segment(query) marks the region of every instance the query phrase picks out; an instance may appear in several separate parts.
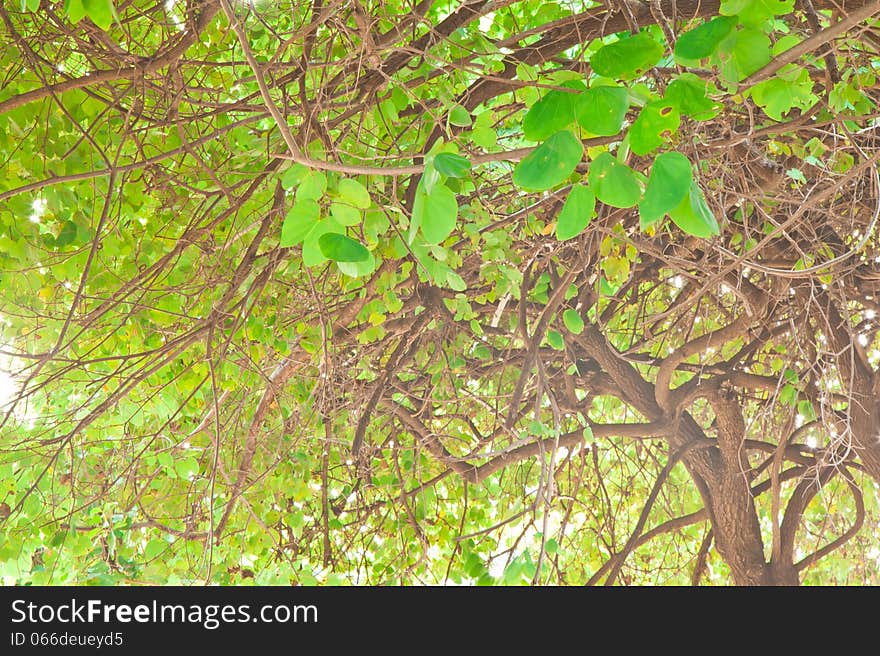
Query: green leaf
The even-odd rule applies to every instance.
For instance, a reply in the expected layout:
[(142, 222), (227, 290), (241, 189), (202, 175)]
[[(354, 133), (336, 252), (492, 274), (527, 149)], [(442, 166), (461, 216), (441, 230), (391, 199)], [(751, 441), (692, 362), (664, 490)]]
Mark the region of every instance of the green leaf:
[(675, 209), (669, 212), (670, 216), (677, 226), (688, 234), (702, 238), (706, 238), (720, 234), (720, 229), (716, 219), (709, 208), (701, 191), (694, 180), (688, 194)]
[(563, 314), (563, 322), (567, 330), (574, 334), (579, 334), (583, 331), (585, 326), (584, 321), (580, 314), (576, 311), (572, 309), (566, 309)]
[(769, 36), (761, 31), (749, 28), (745, 28), (737, 32), (735, 45), (732, 54), (733, 59), (737, 69), (737, 81), (742, 80), (771, 61), (771, 44)]
[(719, 13), (726, 16), (738, 16), (742, 24), (755, 27), (760, 27), (772, 17), (791, 13), (795, 4), (794, 0), (722, 0)]
[(58, 235), (55, 239), (55, 247), (62, 248), (75, 240), (77, 235), (77, 225), (69, 220), (64, 222)]
[(525, 138), (532, 141), (541, 141), (570, 125), (575, 119), (575, 103), (578, 97), (574, 94), (557, 90), (552, 90), (534, 104), (524, 116), (522, 125)]
[(314, 200), (307, 199), (305, 200), (297, 200), (287, 214), (282, 224), (281, 236), (279, 245), (283, 247), (290, 247), (301, 243), (317, 225), (320, 217), (320, 208)]
[(652, 224), (677, 207), (688, 194), (692, 183), (692, 169), (690, 161), (683, 154), (676, 152), (668, 152), (658, 155), (654, 160), (648, 180), (644, 197), (639, 206), (640, 222), (643, 229)]
[(434, 157), (434, 166), (437, 172), (448, 177), (457, 178), (463, 178), (467, 176), (471, 168), (471, 164), (468, 159), (459, 155), (448, 153), (440, 153)]
[(678, 58), (692, 60), (698, 60), (709, 56), (714, 53), (719, 44), (736, 27), (737, 19), (721, 15), (681, 35), (676, 42), (674, 48), (674, 55)]
[(650, 103), (644, 107), (630, 128), (628, 134), (632, 151), (638, 155), (645, 155), (667, 143), (677, 130), (680, 123), (680, 114), (674, 105), (668, 101), (663, 100)]
[(345, 178), (339, 181), (337, 190), (340, 199), (357, 208), (362, 209), (368, 209), (372, 203), (369, 193), (362, 183), (354, 179)]
[(37, 11), (40, 6), (41, 0), (23, 0), (23, 7), (31, 11)]
[(623, 208), (631, 207), (637, 204), (641, 196), (641, 188), (634, 172), (626, 165), (620, 162), (609, 153), (603, 152), (591, 163), (588, 174), (589, 185), (599, 200), (612, 207)]
[(187, 480), (194, 476), (198, 473), (199, 469), (198, 461), (193, 456), (188, 457), (176, 460), (174, 464), (174, 470), (181, 479)]
[[(338, 202), (333, 202), (330, 206), (330, 212), (334, 219), (344, 226), (352, 226), (361, 223), (361, 211), (347, 204)], [(306, 202), (315, 202), (313, 201), (303, 201)]]
[(794, 82), (778, 77), (766, 80), (752, 87), (751, 94), (754, 101), (771, 118), (778, 121), (793, 108), (808, 109), (818, 99), (812, 94), (813, 82), (806, 69), (802, 69), (800, 76)]
[(458, 212), (458, 208), (455, 194), (443, 184), (438, 184), (433, 187), (428, 194), (420, 184), (416, 192), (413, 208), (413, 221), (415, 225), (420, 227), (425, 239), (431, 244), (439, 244), (450, 235), (455, 226)]
[(556, 230), (556, 238), (561, 241), (573, 238), (582, 232), (596, 214), (595, 209), (595, 196), (590, 188), (580, 184), (574, 184), (557, 219)]
[(281, 182), (283, 188), (289, 190), (299, 185), (303, 178), (309, 173), (309, 169), (303, 165), (298, 163), (294, 163), (290, 167), (286, 169), (282, 175)]
[[(711, 100), (707, 95), (710, 91), (711, 84), (691, 73), (686, 73), (673, 80), (667, 87), (664, 100), (676, 108), (681, 114), (685, 114), (698, 121), (702, 121), (710, 119), (717, 115), (722, 107), (721, 103)], [(717, 91), (713, 86), (712, 90)]]
[(640, 75), (657, 63), (663, 55), (664, 48), (646, 32), (641, 33), (624, 38), (614, 43), (604, 46), (593, 55), (590, 61), (591, 67), (597, 74), (612, 78), (624, 78)]
[(317, 200), (321, 198), (325, 192), (327, 187), (327, 179), (325, 174), (319, 171), (310, 170), (301, 178), (296, 194), (296, 199), (301, 200), (306, 199)]
[(562, 335), (558, 331), (552, 330), (548, 330), (546, 335), (546, 339), (549, 345), (553, 348), (557, 350), (564, 350), (564, 341)]
[(449, 116), (449, 124), (460, 127), (469, 127), (472, 123), (472, 119), (470, 114), (463, 106), (456, 104), (450, 109)]
[(370, 256), (370, 252), (361, 243), (342, 234), (330, 232), (321, 236), (318, 241), (322, 253), (329, 259), (338, 262), (359, 262), (368, 260)]
[(64, 10), (67, 17), (73, 24), (76, 24), (87, 14), (82, 0), (66, 0), (64, 7)]
[(543, 191), (563, 182), (573, 172), (583, 156), (583, 147), (581, 143), (570, 131), (564, 130), (553, 135), (520, 162), (513, 173), (513, 180), (516, 185), (528, 191)]
[(165, 540), (159, 539), (153, 539), (148, 542), (144, 550), (144, 556), (147, 560), (151, 560), (157, 557), (167, 549), (169, 545)]
[(618, 134), (623, 124), (629, 106), (628, 91), (622, 87), (598, 86), (585, 90), (576, 101), (577, 123), (596, 136), (612, 136)]
[(82, 0), (82, 4), (86, 14), (97, 26), (106, 31), (111, 26), (115, 12), (112, 0)]

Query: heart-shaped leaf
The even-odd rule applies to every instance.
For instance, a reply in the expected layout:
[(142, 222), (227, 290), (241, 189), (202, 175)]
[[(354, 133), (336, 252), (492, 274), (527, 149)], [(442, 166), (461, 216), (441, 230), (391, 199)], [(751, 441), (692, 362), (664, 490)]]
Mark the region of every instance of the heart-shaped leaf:
[(680, 204), (669, 213), (676, 225), (688, 234), (702, 238), (706, 238), (720, 234), (720, 229), (716, 219), (706, 202), (702, 193), (695, 181), (691, 183), (688, 195), (682, 200)]
[(357, 262), (369, 260), (370, 252), (361, 243), (342, 234), (330, 232), (323, 235), (318, 239), (319, 246), (322, 253), (329, 259), (338, 262)]
[(610, 153), (603, 152), (590, 165), (588, 176), (589, 185), (599, 200), (612, 207), (623, 208), (631, 207), (637, 204), (641, 196), (641, 188), (634, 172), (626, 165), (616, 160)]
[(628, 90), (622, 87), (598, 86), (586, 90), (577, 99), (576, 108), (578, 124), (593, 134), (600, 136), (612, 136), (619, 133), (629, 107)]
[(347, 178), (339, 181), (338, 186), (338, 194), (341, 200), (359, 209), (365, 209), (369, 208), (372, 202), (369, 193), (364, 185), (356, 180)]
[(596, 214), (595, 209), (596, 197), (589, 187), (579, 184), (574, 184), (564, 205), (557, 218), (556, 231), (556, 238), (561, 241), (573, 238), (582, 232)]
[(647, 33), (641, 32), (604, 46), (593, 55), (590, 61), (592, 69), (599, 75), (614, 78), (624, 78), (640, 75), (657, 63), (663, 55), (664, 49), (662, 45), (655, 40)]
[(577, 95), (562, 91), (552, 90), (534, 104), (524, 116), (522, 125), (525, 138), (534, 141), (541, 141), (570, 125), (575, 119), (575, 103)]
[(564, 130), (553, 135), (520, 162), (513, 173), (513, 180), (516, 185), (528, 191), (543, 191), (563, 182), (573, 172), (583, 156), (583, 145), (570, 131)]
[(713, 19), (679, 36), (674, 47), (674, 55), (678, 58), (692, 60), (698, 60), (709, 56), (714, 53), (721, 41), (728, 36), (738, 23), (736, 18), (722, 16)]
[(685, 114), (698, 121), (704, 121), (712, 118), (718, 114), (723, 105), (709, 98), (707, 94), (711, 91), (718, 92), (713, 86), (691, 73), (685, 73), (671, 82), (666, 89), (664, 100), (676, 107), (681, 114)]
[(638, 155), (645, 155), (666, 143), (678, 129), (680, 122), (680, 116), (678, 110), (669, 101), (656, 101), (645, 106), (629, 129), (630, 146), (633, 152)]
[(691, 186), (692, 178), (692, 169), (690, 161), (683, 154), (676, 152), (669, 152), (658, 155), (654, 160), (648, 180), (644, 197), (639, 205), (640, 221), (643, 229), (652, 224), (677, 207), (688, 194)]
[(280, 247), (290, 247), (301, 243), (318, 224), (320, 216), (320, 208), (313, 199), (296, 200), (293, 206), (288, 212), (282, 224)]

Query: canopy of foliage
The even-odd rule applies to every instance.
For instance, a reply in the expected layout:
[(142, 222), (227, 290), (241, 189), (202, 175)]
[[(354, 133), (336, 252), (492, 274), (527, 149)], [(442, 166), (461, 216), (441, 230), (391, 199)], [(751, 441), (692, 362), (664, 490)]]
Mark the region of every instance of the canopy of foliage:
[(3, 0), (0, 13), (0, 572), (4, 583), (437, 584), (880, 584), (880, 424), (878, 90), (880, 0), (255, 0)]

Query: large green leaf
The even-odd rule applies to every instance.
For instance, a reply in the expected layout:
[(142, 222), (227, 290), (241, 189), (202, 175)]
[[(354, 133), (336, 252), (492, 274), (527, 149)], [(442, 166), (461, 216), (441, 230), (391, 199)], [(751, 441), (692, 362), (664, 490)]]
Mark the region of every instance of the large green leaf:
[(425, 239), (432, 244), (438, 244), (448, 237), (455, 227), (458, 210), (455, 194), (443, 184), (437, 184), (427, 193), (421, 184), (417, 190), (413, 207), (413, 223), (420, 228)]
[(724, 38), (728, 36), (737, 24), (737, 19), (730, 17), (722, 16), (713, 19), (679, 36), (674, 47), (674, 55), (678, 58), (692, 60), (698, 60), (709, 56), (713, 53)]
[(678, 227), (688, 234), (702, 238), (706, 238), (720, 234), (720, 228), (714, 215), (708, 206), (702, 193), (695, 181), (693, 181), (687, 195), (676, 208), (669, 212), (671, 218)]
[(342, 234), (330, 232), (323, 235), (318, 240), (321, 251), (328, 259), (338, 262), (359, 262), (368, 260), (370, 256), (369, 250), (359, 242)]
[(561, 241), (573, 238), (582, 232), (596, 214), (595, 205), (596, 198), (591, 189), (581, 184), (574, 184), (557, 219), (556, 232), (557, 239)]
[(532, 141), (541, 141), (553, 134), (569, 126), (575, 119), (575, 103), (577, 96), (572, 93), (556, 90), (552, 90), (534, 104), (525, 115), (523, 119), (523, 133), (526, 138)]
[(601, 136), (609, 136), (616, 135), (622, 127), (629, 106), (628, 91), (624, 87), (597, 86), (584, 91), (577, 100), (576, 109), (578, 123), (584, 128), (593, 134)]
[(569, 131), (563, 130), (551, 136), (520, 162), (513, 173), (513, 180), (516, 185), (528, 191), (543, 191), (563, 182), (573, 172), (583, 156), (583, 147), (580, 141)]
[(675, 209), (689, 193), (692, 181), (692, 167), (690, 162), (683, 154), (676, 152), (669, 152), (658, 155), (655, 159), (651, 169), (646, 188), (644, 197), (639, 204), (640, 219), (642, 228), (651, 225), (667, 213)]
[(651, 103), (645, 106), (629, 130), (630, 146), (633, 152), (638, 155), (645, 155), (658, 148), (668, 142), (678, 129), (680, 122), (680, 116), (676, 107), (669, 101), (664, 100)]
[(605, 152), (599, 155), (590, 165), (588, 177), (590, 187), (597, 198), (607, 205), (619, 208), (628, 208), (636, 205), (641, 197), (641, 187), (635, 174), (628, 166), (620, 162), (609, 153)]
[(590, 63), (593, 70), (600, 75), (613, 78), (627, 78), (640, 75), (656, 64), (662, 58), (664, 47), (645, 31), (634, 35), (626, 37), (614, 43), (602, 47), (591, 58)]
[(282, 224), (280, 247), (290, 247), (301, 243), (318, 224), (320, 216), (320, 208), (314, 200), (307, 199), (297, 201), (288, 212)]

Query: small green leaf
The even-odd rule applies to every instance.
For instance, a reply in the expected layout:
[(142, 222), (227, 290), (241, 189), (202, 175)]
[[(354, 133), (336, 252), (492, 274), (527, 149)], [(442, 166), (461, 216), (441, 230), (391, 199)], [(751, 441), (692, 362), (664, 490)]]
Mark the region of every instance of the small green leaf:
[(87, 14), (82, 0), (66, 0), (64, 7), (64, 10), (67, 17), (73, 24), (76, 24)]
[(670, 216), (677, 226), (688, 234), (701, 238), (706, 238), (720, 234), (720, 229), (716, 219), (707, 204), (701, 191), (694, 180), (688, 194), (675, 209), (669, 212)]
[(282, 173), (281, 183), (283, 188), (288, 190), (293, 188), (299, 184), (305, 176), (309, 173), (309, 169), (303, 165), (298, 163), (294, 163)]
[(74, 222), (67, 220), (63, 224), (59, 233), (55, 239), (55, 247), (62, 248), (70, 244), (76, 239), (77, 233), (77, 226)]
[(523, 119), (523, 133), (526, 139), (533, 141), (541, 141), (570, 125), (575, 119), (575, 102), (578, 97), (574, 94), (557, 90), (552, 90), (534, 104), (525, 115)]
[(359, 262), (368, 260), (370, 256), (370, 252), (361, 243), (342, 234), (330, 232), (321, 236), (318, 241), (321, 252), (329, 259), (338, 262)]
[(82, 4), (86, 14), (97, 26), (106, 31), (111, 26), (115, 12), (112, 0), (82, 0)]
[(683, 154), (676, 152), (667, 152), (657, 156), (652, 166), (648, 180), (644, 197), (639, 205), (640, 221), (643, 229), (655, 222), (667, 213), (675, 209), (689, 193), (692, 181), (692, 169), (690, 161)]
[(553, 348), (557, 350), (564, 350), (564, 341), (562, 335), (557, 331), (553, 330), (549, 330), (546, 335), (546, 339), (549, 345)]
[(574, 334), (579, 334), (583, 332), (585, 326), (584, 321), (580, 314), (576, 311), (572, 309), (566, 309), (563, 314), (563, 322), (567, 330)]
[(711, 84), (691, 73), (686, 73), (673, 80), (667, 87), (664, 100), (677, 108), (680, 113), (687, 115), (698, 121), (702, 121), (710, 119), (717, 115), (722, 107), (722, 105), (708, 97), (708, 93), (712, 90), (717, 91)]
[(561, 241), (573, 238), (582, 232), (596, 214), (595, 205), (596, 198), (591, 189), (581, 184), (574, 184), (564, 205), (557, 218), (556, 231), (556, 238)]
[(645, 106), (628, 131), (632, 152), (638, 155), (645, 155), (667, 143), (677, 130), (680, 123), (680, 114), (673, 104), (667, 101), (655, 101)]
[(516, 185), (528, 191), (543, 191), (563, 182), (573, 172), (583, 156), (583, 145), (570, 131), (564, 130), (553, 135), (520, 162), (513, 173), (513, 180)]
[(426, 240), (431, 244), (439, 244), (450, 235), (454, 228), (457, 220), (458, 208), (455, 194), (443, 184), (436, 184), (428, 194), (421, 185), (417, 189), (413, 207), (413, 221), (415, 225), (419, 226)]
[(319, 171), (309, 170), (301, 179), (296, 194), (296, 199), (301, 200), (306, 199), (317, 200), (321, 198), (325, 192), (327, 187), (327, 179), (325, 174)]
[(791, 13), (795, 4), (794, 0), (722, 0), (719, 13), (726, 16), (738, 16), (741, 24), (759, 28), (772, 17)]
[(437, 172), (448, 177), (457, 178), (463, 178), (467, 176), (471, 168), (471, 163), (464, 157), (450, 153), (440, 153), (434, 157), (434, 166)]
[(174, 470), (181, 479), (187, 480), (196, 475), (199, 470), (199, 466), (198, 461), (192, 456), (176, 460), (174, 464)]
[(730, 34), (737, 24), (737, 19), (725, 16), (721, 16), (713, 19), (679, 36), (674, 47), (674, 55), (678, 58), (693, 60), (698, 60), (709, 56), (714, 53), (720, 42)]
[(372, 203), (369, 193), (362, 183), (354, 179), (345, 178), (339, 181), (338, 186), (338, 194), (340, 199), (357, 208), (362, 209), (368, 209)]
[(344, 226), (352, 226), (361, 223), (361, 211), (347, 204), (339, 202), (333, 202), (330, 206), (330, 212), (334, 219)]
[(600, 136), (612, 136), (618, 134), (623, 124), (629, 106), (628, 91), (622, 87), (598, 86), (585, 90), (577, 100), (576, 108), (578, 124), (593, 134)]
[(167, 549), (169, 545), (165, 540), (157, 539), (153, 539), (148, 542), (144, 550), (144, 557), (148, 560), (154, 559)]
[(31, 11), (37, 11), (40, 6), (41, 0), (23, 0), (23, 7)]
[(645, 32), (641, 32), (604, 46), (593, 55), (590, 61), (591, 67), (597, 74), (612, 78), (625, 78), (642, 74), (656, 64), (663, 55), (664, 47)]
[(641, 196), (641, 187), (633, 171), (626, 165), (618, 161), (609, 153), (603, 152), (591, 163), (588, 174), (589, 185), (599, 200), (612, 207), (623, 208), (631, 207), (637, 204)]
[(450, 109), (449, 116), (449, 124), (460, 127), (469, 127), (472, 123), (472, 119), (470, 114), (463, 106), (456, 104)]
[(282, 224), (281, 236), (279, 245), (283, 247), (290, 247), (301, 243), (316, 226), (320, 217), (320, 208), (314, 200), (307, 199), (305, 200), (297, 200), (287, 214)]

